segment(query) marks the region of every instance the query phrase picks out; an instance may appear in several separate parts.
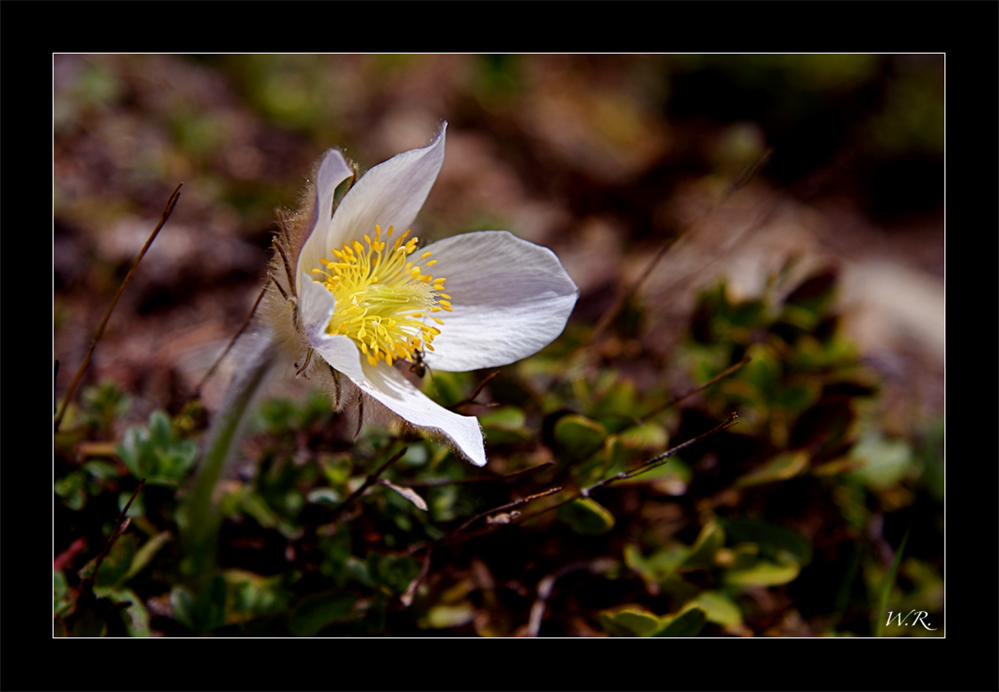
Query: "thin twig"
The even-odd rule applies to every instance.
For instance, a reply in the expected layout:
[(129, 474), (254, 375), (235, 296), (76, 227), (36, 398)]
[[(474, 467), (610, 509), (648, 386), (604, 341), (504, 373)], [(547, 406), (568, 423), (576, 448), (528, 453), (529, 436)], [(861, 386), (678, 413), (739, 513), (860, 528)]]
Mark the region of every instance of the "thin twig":
[(451, 485), (483, 482), (488, 481), (507, 480), (529, 472), (548, 467), (554, 464), (553, 460), (540, 463), (540, 464), (501, 475), (483, 476), (458, 479), (444, 479), (424, 481), (417, 481), (400, 482), (400, 485), (408, 487), (441, 487)]
[(426, 578), (429, 573), (433, 548), (433, 544), (427, 546), (421, 570), (417, 577), (410, 583), (405, 592), (400, 598), (402, 605), (406, 607), (410, 606), (420, 585)]
[[(83, 579), (82, 585), (87, 589), (92, 589), (94, 583), (101, 564), (115, 542), (131, 523), (131, 519), (126, 516), (131, 504), (144, 485), (145, 480), (143, 477), (140, 481), (137, 487), (120, 513), (116, 521), (115, 527), (104, 548), (93, 561), (94, 565), (93, 571), (89, 575)], [(86, 564), (81, 571), (86, 569)]]
[(480, 382), (472, 394), (468, 397), (448, 408), (453, 410), (472, 403), (478, 403), (482, 406), (494, 406), (497, 404), (483, 404), (475, 401), (476, 398), (488, 382), (489, 382), (495, 378), (501, 373), (497, 370), (490, 374)]
[(577, 351), (578, 352), (593, 344), (647, 279), (664, 256), (675, 244), (708, 218), (738, 190), (746, 185), (769, 161), (774, 151), (770, 147), (757, 160), (743, 171), (728, 187), (725, 192), (696, 219), (677, 234), (666, 240), (638, 278), (628, 289), (622, 292), (597, 323), (589, 337)]
[[(403, 597), (403, 604), (408, 606), (411, 602), (416, 590), (425, 577), (429, 568), (430, 552), (437, 546), (463, 542), (491, 532), (503, 526), (518, 525), (563, 505), (589, 495), (594, 490), (605, 485), (639, 475), (667, 462), (676, 453), (738, 422), (738, 414), (732, 413), (729, 420), (704, 433), (673, 448), (629, 470), (606, 479), (594, 485), (568, 494), (567, 497), (532, 514), (524, 515), (517, 512), (512, 513), (508, 521), (495, 522), (471, 532), (465, 530), (478, 520), (563, 491), (563, 487), (554, 487), (478, 514), (467, 521), (440, 539), (410, 546), (408, 552), (411, 556), (422, 550), (426, 551), (424, 566), (420, 576), (412, 582)], [(364, 491), (363, 486), (345, 501), (344, 505)], [(516, 472), (518, 474), (548, 465), (553, 462)]]
[(705, 272), (712, 266), (721, 260), (734, 245), (739, 242), (749, 234), (758, 230), (767, 222), (782, 203), (782, 198), (776, 193), (770, 197), (766, 203), (759, 205), (761, 210), (753, 221), (727, 240), (717, 250), (710, 259), (677, 278), (670, 284), (661, 290), (662, 295), (667, 296), (659, 306), (661, 308), (671, 304), (683, 293), (677, 288), (687, 284), (694, 277)]
[[(468, 520), (451, 533), (451, 536), (459, 533), (478, 520), (487, 516), (495, 514), (533, 501), (534, 500), (554, 494), (561, 491), (563, 487), (554, 487), (538, 493), (519, 499), (507, 504), (488, 510), (477, 515)], [(447, 536), (442, 541), (447, 541)]]
[[(578, 499), (588, 497), (594, 490), (617, 481), (628, 479), (646, 472), (666, 463), (673, 455), (707, 437), (736, 424), (740, 418), (733, 412), (728, 420), (712, 429), (636, 466), (629, 470), (617, 474), (588, 487), (580, 489), (554, 504), (531, 514), (523, 515), (516, 524), (520, 524)], [(479, 534), (486, 532), (481, 530)]]
[[(281, 294), (283, 299), (286, 301), (291, 301), (288, 295), (272, 273), (268, 272), (267, 276), (269, 281), (271, 281)], [(265, 284), (266, 287), (266, 281)]]
[(700, 392), (748, 364), (752, 360), (752, 356), (746, 356), (741, 360), (705, 382), (693, 388), (687, 392), (671, 400), (661, 407), (644, 416), (646, 418), (655, 415), (671, 408)]
[(664, 464), (675, 454), (705, 438), (730, 427), (739, 422), (739, 415), (733, 411), (727, 421), (698, 436), (691, 439), (627, 471), (621, 472), (586, 488), (582, 488), (579, 492), (582, 497), (589, 497), (592, 491), (617, 481), (628, 479), (646, 472)]
[(408, 448), (404, 447), (374, 472), (367, 477), (362, 485), (349, 496), (335, 511), (335, 516), (338, 518), (346, 513), (368, 488), (374, 485), (380, 475), (404, 456)]
[(358, 437), (363, 425), (364, 411), (363, 405), (364, 397), (360, 395), (357, 399), (358, 420), (356, 429), (354, 433), (354, 440), (356, 441)]
[(341, 387), (339, 373), (332, 366), (328, 365), (335, 387), (335, 401), (333, 405), (334, 410), (339, 410), (341, 397)]
[(465, 541), (492, 531), (498, 527), (512, 524), (514, 520), (521, 516), (519, 512), (512, 512), (509, 521), (496, 522), (476, 531), (463, 533), (466, 528), (478, 520), (559, 492), (564, 488), (556, 487), (522, 498), (501, 506), (490, 509), (475, 516), (441, 538), (432, 541), (412, 545), (407, 552), (412, 555), (422, 550), (431, 551), (436, 545), (445, 545)]
[(309, 379), (307, 374), (306, 374), (312, 359), (313, 349), (309, 348), (306, 353), (303, 364), (299, 367), (297, 362), (294, 364), (297, 369), (295, 374), (297, 378), (300, 376), (305, 379)]
[(571, 563), (564, 566), (540, 580), (536, 588), (537, 596), (531, 608), (526, 636), (531, 637), (538, 637), (547, 601), (551, 594), (556, 580), (570, 573), (583, 569), (596, 573), (604, 572), (617, 566), (617, 562), (609, 558), (597, 558), (593, 560)]
[(246, 319), (240, 328), (231, 339), (225, 349), (217, 358), (198, 384), (195, 390), (194, 397), (196, 398), (200, 397), (202, 388), (207, 381), (214, 373), (221, 362), (229, 352), (238, 339), (250, 324), (261, 301), (266, 293), (267, 286), (267, 282), (265, 282)]
[(180, 183), (175, 189), (168, 200), (159, 221), (134, 261), (105, 314), (90, 344), (84, 359), (71, 382), (61, 407), (54, 420), (54, 429), (57, 433), (62, 420), (83, 374), (89, 365), (95, 348), (102, 335), (113, 310), (136, 270), (139, 263), (171, 214), (178, 200), (183, 183)]
[(282, 263), (284, 267), (287, 279), (289, 283), (289, 290), (293, 297), (297, 295), (295, 281), (289, 260), (285, 250), (279, 238), (275, 237), (272, 244), (278, 252), (282, 259)]

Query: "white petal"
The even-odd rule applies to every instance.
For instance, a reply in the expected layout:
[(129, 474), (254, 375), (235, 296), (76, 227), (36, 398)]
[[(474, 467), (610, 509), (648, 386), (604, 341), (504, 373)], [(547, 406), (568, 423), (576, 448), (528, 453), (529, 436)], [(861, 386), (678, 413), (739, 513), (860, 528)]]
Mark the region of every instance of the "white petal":
[(354, 173), (339, 150), (329, 149), (325, 154), (316, 177), (316, 200), (311, 214), (312, 229), (301, 250), (298, 259), (298, 278), (296, 289), (300, 295), (302, 289), (301, 272), (308, 273), (311, 280), (311, 269), (323, 269), (318, 260), (326, 254), (325, 241), (332, 213), (332, 208), (335, 190), (345, 180)]
[(430, 367), (446, 371), (464, 371), (509, 364), (537, 352), (560, 335), (576, 302), (578, 289), (552, 251), (519, 238), (505, 231), (483, 231), (458, 235), (424, 247), (438, 262), (433, 268), (433, 276), (446, 278), (443, 292), (451, 297), (452, 312), (434, 313), (445, 321), (433, 343), (434, 351), (426, 351), (425, 358)]
[(307, 339), (313, 348), (326, 337), (325, 330), (331, 320), (336, 304), (336, 300), (330, 291), (307, 274), (303, 272), (298, 277), (299, 290), (297, 308), (299, 324), (303, 327)]
[(331, 293), (320, 283), (310, 280), (303, 274), (300, 278), (302, 288), (298, 303), (299, 319), (310, 347), (318, 353), (336, 370), (343, 373), (356, 383), (360, 385), (366, 378), (361, 366), (361, 354), (355, 343), (349, 337), (342, 335), (330, 335), (325, 332), (337, 304)]
[(477, 418), (454, 413), (440, 406), (426, 396), (410, 383), (403, 374), (394, 368), (383, 363), (373, 366), (362, 359), (360, 363), (366, 377), (366, 382), (354, 382), (363, 390), (395, 413), (416, 426), (436, 430), (451, 440), (464, 456), (477, 466), (485, 466), (486, 460), (482, 433)]
[(352, 340), (343, 335), (331, 336), (324, 332), (335, 308), (335, 299), (323, 285), (301, 276), (302, 289), (299, 300), (299, 317), (304, 327), (310, 346), (335, 369), (348, 377), (364, 392), (413, 425), (434, 430), (449, 438), (463, 455), (476, 465), (484, 466), (486, 462), (482, 433), (476, 418), (456, 414), (438, 405), (413, 386), (399, 371), (383, 362), (373, 367), (366, 361)]
[(377, 223), (385, 233), (389, 226), (394, 226), (396, 236), (408, 230), (423, 204), (436, 179), (444, 159), (446, 122), (436, 137), (427, 147), (404, 152), (374, 167), (361, 177), (344, 198), (336, 211), (326, 239), (325, 253), (341, 247), (343, 243), (362, 239), (365, 234), (373, 236)]

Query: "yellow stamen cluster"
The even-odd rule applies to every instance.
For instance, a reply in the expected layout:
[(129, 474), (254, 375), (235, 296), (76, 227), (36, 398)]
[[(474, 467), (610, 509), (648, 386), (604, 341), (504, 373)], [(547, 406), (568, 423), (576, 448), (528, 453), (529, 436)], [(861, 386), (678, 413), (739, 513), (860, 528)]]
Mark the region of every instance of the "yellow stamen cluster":
[[(352, 339), (373, 366), (383, 359), (390, 365), (396, 360), (405, 359), (415, 363), (415, 352), (425, 349), (433, 350), (431, 343), (440, 332), (439, 328), (426, 324), (427, 317), (442, 326), (443, 321), (431, 313), (451, 310), (450, 296), (442, 292), (445, 278), (435, 279), (422, 271), (436, 263), (434, 259), (419, 266), (407, 259), (416, 249), (417, 237), (406, 240), (409, 230), (396, 238), (390, 250), (385, 252), (394, 228), (389, 227), (383, 241), (381, 228), (376, 225), (374, 238), (364, 235), (366, 245), (356, 240), (339, 250), (332, 250), (335, 260), (321, 259), (326, 270), (316, 269), (312, 272), (324, 275), (323, 284), (336, 298), (336, 310), (326, 330), (331, 335), (343, 334)], [(432, 253), (424, 252), (417, 261), (426, 260)]]

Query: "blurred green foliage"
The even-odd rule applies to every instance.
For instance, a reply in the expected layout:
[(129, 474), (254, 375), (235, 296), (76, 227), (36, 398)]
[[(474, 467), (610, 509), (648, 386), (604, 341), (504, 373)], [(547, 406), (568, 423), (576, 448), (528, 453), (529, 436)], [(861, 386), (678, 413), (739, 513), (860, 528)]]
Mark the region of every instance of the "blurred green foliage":
[(197, 455), (197, 444), (192, 440), (182, 439), (174, 432), (172, 419), (164, 412), (157, 410), (150, 415), (148, 426), (144, 427), (138, 426), (129, 428), (125, 433), (121, 443), (116, 450), (118, 456), (134, 477), (146, 479), (148, 483), (176, 487), (194, 466)]
[[(65, 569), (55, 571), (55, 613), (59, 633), (147, 633), (310, 636), (437, 633), (503, 635), (523, 633), (533, 607), (546, 604), (538, 634), (602, 633), (613, 636), (861, 634), (939, 635), (941, 630), (878, 623), (884, 610), (921, 609), (937, 624), (943, 592), (936, 547), (943, 534), (923, 535), (886, 565), (895, 536), (882, 531), (917, 502), (940, 515), (937, 434), (921, 441), (893, 438), (877, 427), (877, 385), (836, 323), (836, 272), (827, 269), (789, 287), (777, 275), (757, 299), (732, 300), (722, 284), (702, 294), (677, 360), (695, 383), (708, 382), (749, 355), (752, 359), (675, 411), (667, 390), (638, 386), (609, 367), (566, 366), (566, 358), (587, 336), (576, 329), (532, 359), (501, 371), (483, 391), (512, 403), (480, 410), (490, 452), (490, 473), (473, 469), (433, 442), (366, 425), (355, 442), (352, 431), (332, 432), (330, 402), (323, 396), (263, 402), (252, 430), (255, 461), (249, 474), (232, 477), (221, 488), (224, 519), (219, 574), (197, 593), (174, 579), (173, 520), (181, 495), (135, 501), (131, 507), (138, 531), (124, 533), (109, 549), (94, 584), (95, 604), (81, 603), (80, 577)], [(194, 442), (177, 433), (167, 413), (154, 411), (146, 426), (130, 427), (109, 461), (91, 460), (75, 471), (65, 467), (56, 480), (57, 503), (74, 513), (130, 477), (147, 479), (146, 491), (182, 486), (195, 454)], [(690, 439), (736, 411), (741, 423), (683, 450), (660, 467), (580, 496), (579, 491), (654, 458), (674, 439)], [(113, 417), (128, 410), (108, 383), (87, 390), (77, 424), (113, 427)], [(424, 385), (459, 401), (472, 394), (476, 377), (439, 374)], [(404, 446), (406, 452), (345, 516), (338, 510), (373, 470)], [(487, 511), (555, 486), (566, 490), (503, 511)], [(547, 579), (545, 602), (528, 588)]]

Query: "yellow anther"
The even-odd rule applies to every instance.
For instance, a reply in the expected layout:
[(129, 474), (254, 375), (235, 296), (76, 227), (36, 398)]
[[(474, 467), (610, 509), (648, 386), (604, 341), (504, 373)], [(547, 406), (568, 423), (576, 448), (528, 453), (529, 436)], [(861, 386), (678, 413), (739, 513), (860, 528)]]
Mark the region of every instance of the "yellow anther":
[[(312, 270), (324, 278), (318, 279), (335, 297), (338, 309), (325, 330), (330, 335), (342, 334), (351, 338), (373, 366), (384, 360), (389, 366), (397, 360), (406, 359), (413, 361), (417, 352), (425, 348), (432, 350), (431, 342), (442, 331), (423, 322), (428, 318), (443, 326), (443, 321), (430, 315), (444, 310), (451, 311), (449, 302), (440, 300), (444, 277), (435, 278), (423, 272), (438, 261), (433, 260), (421, 265), (407, 259), (415, 251), (418, 238), (408, 238), (411, 231), (407, 230), (395, 239), (391, 252), (384, 254), (387, 243), (381, 239), (392, 235), (394, 229), (390, 225), (383, 235), (381, 226), (375, 225), (375, 235), (363, 234), (364, 242), (352, 240), (331, 251), (332, 259), (323, 258), (320, 262), (325, 268)], [(425, 261), (432, 253), (424, 250), (418, 260)]]

